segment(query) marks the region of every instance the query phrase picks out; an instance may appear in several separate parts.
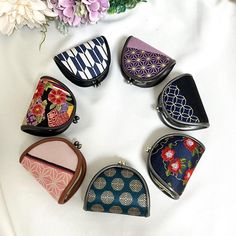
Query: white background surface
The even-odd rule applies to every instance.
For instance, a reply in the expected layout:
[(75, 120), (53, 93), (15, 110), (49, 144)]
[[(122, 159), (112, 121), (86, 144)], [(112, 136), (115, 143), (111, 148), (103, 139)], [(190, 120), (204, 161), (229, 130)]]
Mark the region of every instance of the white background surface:
[[(236, 64), (236, 6), (229, 0), (149, 0), (147, 4), (142, 4), (134, 10), (123, 16), (110, 17), (96, 25), (73, 30), (66, 36), (61, 35), (52, 24), (48, 31), (47, 38), (40, 52), (38, 48), (41, 37), (39, 32), (26, 29), (16, 32), (10, 37), (0, 36), (0, 92), (1, 96), (0, 125), (0, 236), (52, 236), (127, 235), (164, 236), (235, 235), (235, 180), (236, 162), (235, 149), (236, 135), (235, 120), (236, 84), (235, 80)], [(83, 145), (82, 151), (87, 160), (88, 170), (83, 186), (66, 205), (58, 205), (40, 185), (18, 163), (19, 156), (28, 146), (40, 139), (20, 131), (20, 126), (31, 99), (38, 80), (43, 75), (49, 75), (60, 80), (70, 87), (78, 101), (78, 115), (82, 118), (77, 126), (73, 124), (62, 136), (71, 140), (76, 137)], [(152, 107), (156, 102), (157, 96), (168, 81), (183, 72), (190, 72), (194, 77), (211, 123), (211, 128), (187, 133), (204, 142), (206, 151), (180, 200), (174, 201), (159, 191), (149, 178), (146, 168), (146, 158), (145, 147), (153, 144), (155, 140), (165, 134), (175, 132), (162, 124)], [(116, 162), (122, 158), (144, 176), (149, 186), (151, 197), (151, 216), (147, 218), (132, 217), (121, 215), (85, 212), (82, 208), (85, 191), (91, 179), (102, 167)], [(112, 56), (112, 64), (108, 79), (98, 88), (80, 88), (69, 82), (61, 73), (52, 59), (55, 54), (99, 35), (106, 36), (110, 45)], [(170, 76), (155, 88), (143, 89), (126, 84), (120, 72), (119, 63), (120, 52), (126, 37), (133, 34), (176, 59), (177, 64)]]

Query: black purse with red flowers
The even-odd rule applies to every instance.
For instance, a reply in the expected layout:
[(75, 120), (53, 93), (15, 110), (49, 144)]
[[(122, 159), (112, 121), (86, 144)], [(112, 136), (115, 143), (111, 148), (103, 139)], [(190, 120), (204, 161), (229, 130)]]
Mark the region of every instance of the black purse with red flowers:
[(74, 96), (72, 92), (64, 84), (57, 80), (51, 77), (47, 76), (40, 77), (40, 79), (25, 117), (22, 125), (21, 130), (28, 133), (39, 136), (51, 136), (59, 134), (65, 131), (69, 127), (72, 122), (77, 123), (79, 117), (75, 116), (76, 108), (76, 101)]

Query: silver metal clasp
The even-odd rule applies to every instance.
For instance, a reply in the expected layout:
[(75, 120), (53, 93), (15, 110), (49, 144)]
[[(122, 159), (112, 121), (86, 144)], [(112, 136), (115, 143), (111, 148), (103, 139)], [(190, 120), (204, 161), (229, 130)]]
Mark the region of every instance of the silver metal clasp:
[(80, 117), (76, 115), (76, 117), (75, 115), (72, 122), (75, 124), (77, 124), (80, 119)]
[(82, 148), (82, 144), (78, 141), (76, 141), (75, 140), (74, 145), (77, 149), (81, 149)]
[(148, 153), (150, 153), (151, 149), (151, 147), (147, 146), (149, 147), (146, 147), (145, 151)]
[(97, 82), (93, 82), (93, 87), (97, 88), (98, 87), (102, 84), (101, 83), (96, 81)]
[(118, 165), (123, 166), (127, 165), (126, 164), (125, 161), (120, 161), (119, 160)]
[(129, 78), (125, 81), (129, 84), (132, 85), (133, 84), (132, 81), (133, 81), (132, 78)]

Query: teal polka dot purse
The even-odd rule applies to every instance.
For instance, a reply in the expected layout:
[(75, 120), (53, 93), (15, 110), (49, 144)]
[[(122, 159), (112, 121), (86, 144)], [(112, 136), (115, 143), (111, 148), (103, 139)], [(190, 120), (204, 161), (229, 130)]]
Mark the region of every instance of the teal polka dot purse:
[(150, 215), (150, 200), (149, 191), (146, 183), (144, 179), (139, 172), (132, 168), (127, 166), (123, 162), (119, 162), (118, 164), (111, 165), (104, 168), (97, 173), (92, 180), (88, 187), (85, 197), (84, 210), (88, 211), (99, 212), (113, 213), (147, 217)]

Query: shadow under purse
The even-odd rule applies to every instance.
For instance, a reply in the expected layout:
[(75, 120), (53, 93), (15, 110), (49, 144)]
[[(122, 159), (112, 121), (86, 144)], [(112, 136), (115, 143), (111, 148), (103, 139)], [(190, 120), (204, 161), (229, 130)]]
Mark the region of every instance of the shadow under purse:
[(159, 95), (157, 103), (158, 103), (157, 108), (159, 116), (163, 123), (171, 128), (179, 130), (194, 130), (206, 128), (210, 126), (207, 115), (202, 102), (197, 88), (193, 78), (190, 74), (183, 74), (170, 81), (164, 88), (161, 94)]
[(150, 214), (150, 200), (149, 191), (146, 183), (143, 177), (134, 169), (125, 165), (122, 161), (117, 164), (108, 166), (99, 171), (94, 177), (88, 187), (85, 197), (84, 210), (88, 211), (101, 212), (113, 213), (148, 217)]
[(32, 145), (24, 151), (20, 158), (20, 162), (26, 170), (30, 172), (35, 178), (50, 194), (59, 204), (63, 204), (69, 200), (74, 194), (78, 189), (82, 183), (86, 173), (86, 163), (85, 159), (83, 155), (78, 149), (82, 146), (76, 141), (74, 145), (67, 140), (66, 139), (57, 137), (58, 138), (47, 138), (37, 142)]
[(156, 85), (163, 81), (168, 75), (176, 64), (175, 60), (172, 59), (168, 56), (162, 52), (156, 49), (137, 38), (130, 36), (127, 40), (125, 44), (122, 52), (121, 61), (121, 67), (123, 74), (127, 81), (127, 82), (135, 85), (141, 87), (151, 87)]
[(101, 82), (105, 79), (109, 71), (110, 61), (111, 63), (111, 58), (109, 46), (107, 41), (104, 36), (100, 36), (85, 43), (81, 44), (61, 53), (54, 57), (54, 60), (58, 67), (67, 79), (73, 83), (77, 85), (82, 87), (99, 86)]
[(157, 186), (160, 190), (170, 197), (174, 199), (178, 199), (180, 197), (184, 190), (203, 153), (204, 153), (205, 149), (204, 145), (193, 137), (183, 134), (169, 134), (157, 140), (152, 147), (148, 151), (149, 154), (148, 159), (148, 168), (149, 174), (152, 180)]
[(51, 77), (47, 76), (40, 77), (40, 79), (25, 117), (22, 125), (21, 130), (27, 133), (39, 136), (52, 136), (57, 135), (65, 131), (69, 127), (72, 122), (77, 124), (79, 117), (75, 115), (76, 109), (76, 101), (74, 96), (70, 89), (63, 84), (59, 81)]

